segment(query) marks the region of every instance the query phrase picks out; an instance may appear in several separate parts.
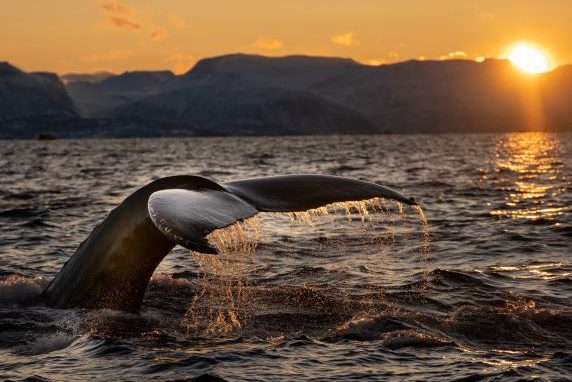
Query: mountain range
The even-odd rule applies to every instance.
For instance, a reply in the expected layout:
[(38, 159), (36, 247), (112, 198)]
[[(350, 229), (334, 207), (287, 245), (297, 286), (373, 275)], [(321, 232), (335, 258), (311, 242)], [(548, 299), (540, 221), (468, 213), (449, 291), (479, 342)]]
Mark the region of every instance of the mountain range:
[(425, 61), (411, 61), (379, 66), (368, 66), (349, 59), (305, 56), (270, 57), (239, 54), (233, 54), (200, 60), (188, 73), (176, 75), (169, 71), (137, 71), (114, 75), (110, 73), (74, 74), (59, 77), (48, 73), (26, 73), (7, 63), (0, 63), (0, 138), (32, 138), (41, 133), (64, 137), (170, 136), (179, 135), (260, 135), (329, 134), (487, 132), (537, 130), (572, 131), (572, 110), (567, 106), (572, 93), (572, 66), (564, 66), (548, 73), (533, 75), (523, 73), (506, 60), (487, 60), (481, 63), (467, 60)]

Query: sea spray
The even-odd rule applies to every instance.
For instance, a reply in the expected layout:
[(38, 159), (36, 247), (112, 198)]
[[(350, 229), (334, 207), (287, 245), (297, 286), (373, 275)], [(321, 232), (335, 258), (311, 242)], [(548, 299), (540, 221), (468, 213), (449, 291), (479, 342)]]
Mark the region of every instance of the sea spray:
[(431, 249), (430, 245), (430, 228), (428, 220), (423, 210), (420, 205), (415, 205), (412, 209), (416, 210), (421, 220), (423, 227), (421, 241), (422, 239), (421, 254), (421, 260), (424, 266), (423, 269), (423, 283), (422, 287), (425, 291), (428, 287), (429, 267)]
[(200, 268), (200, 278), (196, 287), (197, 294), (184, 317), (183, 324), (188, 331), (205, 336), (222, 336), (227, 335), (240, 329), (247, 314), (245, 307), (246, 301), (245, 290), (246, 274), (260, 237), (260, 227), (257, 216), (244, 221), (235, 223), (223, 229), (216, 230), (207, 236), (208, 241), (217, 249), (218, 255), (205, 254), (196, 252), (190, 252)]
[[(380, 274), (386, 272), (384, 263), (401, 236), (419, 240), (418, 228), (408, 226), (412, 221), (405, 218), (407, 214), (402, 204), (380, 198), (370, 200), (341, 202), (309, 210), (285, 213), (261, 213), (255, 217), (212, 232), (207, 238), (220, 254), (214, 255), (190, 252), (201, 271), (195, 287), (196, 295), (183, 320), (183, 324), (189, 332), (202, 337), (217, 337), (239, 334), (247, 322), (255, 316), (258, 307), (264, 304), (273, 304), (273, 295), (282, 293), (271, 288), (249, 285), (249, 275), (256, 265), (255, 253), (260, 243), (264, 243), (266, 247), (286, 246), (286, 254), (300, 252), (304, 258), (329, 257), (322, 264), (326, 272), (348, 275), (342, 279), (335, 280), (335, 284), (324, 289), (314, 275), (308, 274), (308, 281), (299, 287), (304, 290), (311, 289), (291, 301), (294, 309), (337, 310), (334, 306), (324, 306), (318, 298), (312, 296), (327, 293), (322, 297), (328, 300), (334, 296), (338, 304), (352, 303), (352, 296), (347, 294), (352, 286), (360, 285), (363, 290), (372, 296), (371, 306), (377, 306), (376, 301), (383, 292), (377, 282), (372, 284), (369, 272)], [(422, 248), (420, 255), (421, 261), (426, 262), (429, 258), (429, 240), (427, 220), (420, 208), (415, 208), (423, 224)], [(351, 254), (359, 254), (366, 264), (362, 264)], [(310, 240), (304, 247), (304, 236)], [(282, 241), (275, 241), (282, 236)], [(288, 249), (289, 242), (294, 242)]]

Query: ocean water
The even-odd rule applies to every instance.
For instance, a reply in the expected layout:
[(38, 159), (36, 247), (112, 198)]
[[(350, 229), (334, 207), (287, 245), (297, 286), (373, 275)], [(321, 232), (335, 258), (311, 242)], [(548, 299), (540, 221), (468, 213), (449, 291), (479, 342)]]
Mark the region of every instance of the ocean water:
[[(487, 135), (407, 135), (310, 137), (20, 141), (0, 141), (0, 379), (17, 381), (130, 380), (321, 381), (346, 380), (435, 381), (563, 381), (572, 379), (572, 134), (524, 133)], [(155, 178), (178, 174), (200, 175), (219, 181), (266, 175), (296, 173), (336, 174), (381, 183), (418, 199), (429, 222), (426, 227), (417, 211), (386, 201), (366, 211), (362, 206), (342, 206), (311, 215), (263, 214), (237, 228), (220, 232), (212, 240), (226, 241), (227, 250), (217, 258), (176, 248), (158, 268), (148, 288), (140, 316), (111, 311), (50, 309), (37, 300), (41, 291), (94, 226), (129, 193)]]

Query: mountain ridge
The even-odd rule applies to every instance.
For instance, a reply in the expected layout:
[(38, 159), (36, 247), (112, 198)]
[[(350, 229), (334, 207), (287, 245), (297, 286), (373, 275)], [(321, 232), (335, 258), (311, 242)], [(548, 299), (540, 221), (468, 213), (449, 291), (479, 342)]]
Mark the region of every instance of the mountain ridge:
[(127, 119), (137, 119), (176, 126), (180, 129), (191, 129), (200, 134), (227, 135), (306, 135), (318, 132), (324, 134), (360, 134), (375, 133), (376, 129), (368, 120), (358, 113), (315, 95), (298, 91), (273, 88), (228, 89), (227, 87), (203, 86), (196, 86), (159, 94), (134, 103), (127, 104), (114, 109), (112, 116)]
[[(421, 133), (523, 131), (537, 130), (572, 131), (572, 114), (567, 101), (572, 95), (572, 65), (565, 65), (543, 74), (532, 75), (524, 73), (506, 60), (491, 59), (480, 62), (465, 60), (428, 61), (412, 60), (377, 66), (364, 65), (351, 59), (297, 55), (278, 57), (243, 54), (230, 54), (201, 60), (190, 70), (180, 75), (167, 71), (135, 71), (114, 75), (105, 73), (67, 77), (65, 84), (52, 73), (39, 72), (25, 73), (6, 62), (0, 63), (0, 100), (7, 99), (14, 109), (32, 99), (38, 100), (29, 87), (36, 87), (44, 100), (53, 106), (53, 113), (44, 121), (40, 107), (27, 116), (23, 111), (15, 129), (4, 113), (0, 118), (0, 137), (30, 137), (32, 133), (41, 130), (36, 124), (61, 136), (89, 136), (249, 135), (357, 133)], [(58, 129), (51, 122), (56, 114), (67, 121)], [(7, 83), (15, 84), (14, 78), (19, 78), (20, 88), (7, 88)], [(269, 102), (276, 97), (288, 108)], [(251, 125), (234, 122), (251, 118)], [(268, 107), (264, 108), (262, 96), (268, 97)], [(204, 122), (207, 117), (219, 122), (209, 124)], [(264, 122), (269, 124), (267, 129), (260, 128)], [(534, 119), (531, 110), (538, 114)], [(317, 124), (312, 131), (311, 123)]]

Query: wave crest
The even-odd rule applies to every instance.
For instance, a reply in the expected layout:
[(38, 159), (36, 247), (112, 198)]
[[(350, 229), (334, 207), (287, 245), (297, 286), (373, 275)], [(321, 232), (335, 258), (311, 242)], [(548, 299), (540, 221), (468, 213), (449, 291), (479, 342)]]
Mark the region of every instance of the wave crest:
[(0, 280), (0, 304), (8, 305), (9, 304), (19, 304), (19, 305), (32, 303), (36, 301), (42, 292), (47, 282), (41, 277), (28, 277), (16, 275), (9, 275), (6, 279)]

